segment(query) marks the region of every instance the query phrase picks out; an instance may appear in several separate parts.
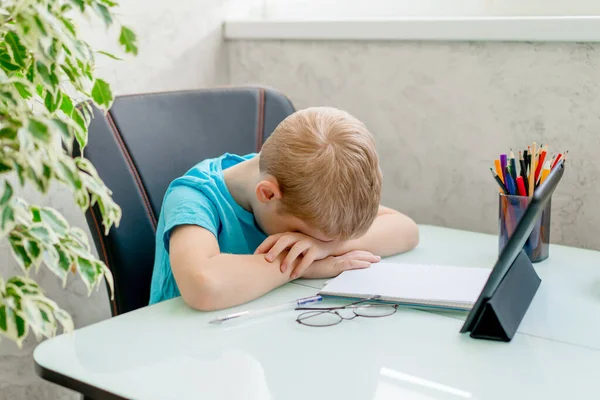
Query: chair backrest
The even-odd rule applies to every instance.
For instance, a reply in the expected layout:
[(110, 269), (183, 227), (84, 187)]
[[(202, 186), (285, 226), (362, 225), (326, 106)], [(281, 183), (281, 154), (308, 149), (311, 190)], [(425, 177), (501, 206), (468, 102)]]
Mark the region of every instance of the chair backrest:
[(108, 236), (104, 237), (99, 211), (92, 207), (86, 216), (99, 256), (112, 271), (115, 282), (115, 297), (111, 305), (113, 315), (121, 314), (148, 305), (155, 247), (155, 232), (164, 194), (171, 181), (184, 173), (201, 160), (218, 156), (224, 153), (245, 154), (259, 151), (263, 143), (278, 124), (295, 110), (292, 103), (282, 94), (267, 88), (224, 88), (219, 89), (122, 96), (116, 98), (111, 109), (106, 115), (96, 109), (89, 130), (89, 142), (84, 151), (85, 156), (92, 161), (107, 186), (112, 190), (114, 199), (123, 211), (120, 227), (111, 229)]

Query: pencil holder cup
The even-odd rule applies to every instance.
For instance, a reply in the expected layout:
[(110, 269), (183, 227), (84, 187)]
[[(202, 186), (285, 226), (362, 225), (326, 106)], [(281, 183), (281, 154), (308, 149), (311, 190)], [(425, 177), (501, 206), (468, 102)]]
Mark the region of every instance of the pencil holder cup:
[[(531, 199), (531, 197), (499, 194), (499, 252), (501, 252), (512, 235), (518, 223), (522, 217)], [(525, 251), (532, 263), (543, 261), (549, 256), (551, 209), (551, 198), (536, 223), (524, 246)]]

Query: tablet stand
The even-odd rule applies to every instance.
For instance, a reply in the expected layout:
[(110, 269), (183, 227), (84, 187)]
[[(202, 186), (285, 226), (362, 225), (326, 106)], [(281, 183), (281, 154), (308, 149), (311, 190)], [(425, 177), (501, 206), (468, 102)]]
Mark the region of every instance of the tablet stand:
[(541, 280), (534, 269), (532, 264), (526, 253), (522, 250), (509, 269), (506, 275), (497, 288), (495, 292), (485, 303), (482, 311), (471, 332), (470, 336), (474, 338), (503, 341), (510, 341), (514, 335), (528, 308), (540, 284)]

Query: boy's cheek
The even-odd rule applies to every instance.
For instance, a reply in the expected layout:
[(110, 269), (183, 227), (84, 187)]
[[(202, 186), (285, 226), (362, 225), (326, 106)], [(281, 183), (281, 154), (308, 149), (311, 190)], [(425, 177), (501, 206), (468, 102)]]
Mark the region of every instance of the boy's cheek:
[(266, 224), (264, 232), (269, 236), (272, 236), (277, 234), (286, 232), (287, 231), (283, 230), (280, 224), (274, 223), (272, 224)]
[(277, 234), (291, 232), (295, 230), (291, 226), (284, 221), (276, 218), (272, 218), (274, 219), (268, 220), (263, 222), (264, 226), (262, 227), (264, 232), (269, 236)]
[(267, 236), (272, 236), (276, 234), (288, 232), (290, 230), (286, 230), (282, 223), (278, 223), (275, 221), (265, 221), (261, 224), (260, 222), (259, 225), (260, 227)]

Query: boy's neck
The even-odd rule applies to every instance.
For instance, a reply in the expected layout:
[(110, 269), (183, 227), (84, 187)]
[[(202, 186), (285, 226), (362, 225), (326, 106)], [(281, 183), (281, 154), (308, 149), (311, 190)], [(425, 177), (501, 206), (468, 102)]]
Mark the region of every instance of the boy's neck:
[(238, 164), (224, 170), (224, 181), (229, 191), (236, 203), (249, 212), (253, 213), (253, 202), (255, 198), (255, 187), (258, 181), (260, 175), (259, 164), (259, 154), (257, 156), (249, 160), (244, 161)]

